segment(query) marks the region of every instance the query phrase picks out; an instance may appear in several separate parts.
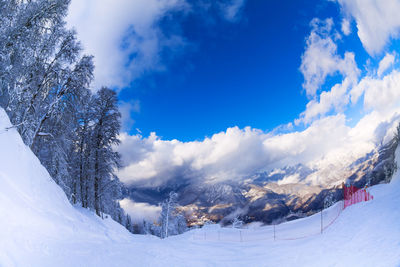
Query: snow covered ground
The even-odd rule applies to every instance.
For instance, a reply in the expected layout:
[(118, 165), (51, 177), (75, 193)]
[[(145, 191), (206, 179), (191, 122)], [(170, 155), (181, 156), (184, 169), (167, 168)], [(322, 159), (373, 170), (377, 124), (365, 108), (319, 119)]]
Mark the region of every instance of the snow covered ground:
[[(11, 125), (4, 110), (0, 111), (0, 266), (386, 266), (400, 266), (400, 174), (396, 174), (391, 184), (374, 186), (371, 190), (375, 200), (348, 207), (322, 235), (318, 234), (307, 238), (292, 241), (284, 240), (272, 240), (270, 228), (248, 229), (241, 230), (244, 237), (257, 236), (260, 240), (254, 238), (238, 242), (238, 232), (234, 229), (217, 229), (222, 235), (228, 237), (223, 241), (195, 238), (210, 229), (192, 231), (163, 240), (150, 236), (133, 236), (117, 223), (109, 219), (102, 220), (89, 211), (71, 206), (61, 189), (55, 184), (38, 160), (24, 144), (15, 130), (3, 130)], [(317, 221), (315, 216), (280, 226), (288, 229), (279, 233), (302, 233)], [(395, 155), (400, 158), (399, 148)]]
[(244, 229), (226, 228), (222, 228), (218, 225), (208, 225), (200, 229), (191, 230), (192, 239), (196, 240), (215, 241), (245, 242), (262, 241), (293, 240), (319, 235), (323, 232), (335, 222), (341, 214), (343, 206), (343, 202), (341, 201), (336, 203), (330, 208), (323, 210), (322, 214), (318, 213), (312, 216), (284, 223), (274, 226), (249, 226)]

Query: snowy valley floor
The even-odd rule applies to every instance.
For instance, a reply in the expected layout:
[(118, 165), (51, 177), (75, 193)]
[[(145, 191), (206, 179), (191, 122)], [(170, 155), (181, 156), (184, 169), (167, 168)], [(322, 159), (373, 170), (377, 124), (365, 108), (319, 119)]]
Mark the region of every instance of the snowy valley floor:
[[(161, 240), (155, 237), (131, 235), (120, 225), (109, 219), (102, 220), (86, 210), (72, 207), (61, 190), (52, 180), (34, 155), (25, 146), (17, 133), (13, 130), (6, 131), (2, 130), (10, 125), (4, 111), (0, 110), (0, 243), (0, 266), (232, 266), (400, 266), (400, 174), (396, 174), (391, 184), (374, 186), (370, 191), (374, 196), (374, 200), (352, 206), (343, 211), (341, 215), (323, 234), (292, 241), (273, 241), (269, 235), (263, 241), (228, 242), (193, 239), (193, 232)], [(261, 229), (241, 231), (251, 231), (262, 238), (265, 231)], [(219, 229), (227, 234), (238, 234), (230, 229)], [(302, 223), (311, 222), (315, 218), (305, 218)], [(396, 155), (398, 160), (400, 154), (398, 148)], [(302, 229), (291, 229), (296, 232)]]

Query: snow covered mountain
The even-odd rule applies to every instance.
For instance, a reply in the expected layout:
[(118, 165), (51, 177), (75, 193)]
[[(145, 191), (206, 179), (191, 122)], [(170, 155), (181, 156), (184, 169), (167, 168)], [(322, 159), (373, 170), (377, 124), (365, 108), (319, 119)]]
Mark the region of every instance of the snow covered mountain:
[(271, 170), (267, 172), (257, 173), (239, 182), (203, 183), (177, 179), (157, 188), (149, 188), (131, 187), (127, 195), (131, 200), (152, 205), (156, 205), (164, 199), (170, 191), (176, 191), (180, 197), (179, 201), (186, 213), (190, 224), (203, 224), (207, 221), (221, 222), (228, 225), (235, 217), (239, 217), (246, 222), (260, 221), (266, 223), (300, 218), (314, 213), (322, 208), (327, 195), (331, 194), (335, 200), (339, 200), (342, 194), (340, 188), (342, 182), (352, 183), (361, 188), (367, 184), (373, 185), (388, 181), (395, 170), (394, 155), (396, 146), (393, 142), (389, 143), (344, 166), (325, 165), (322, 167), (313, 169), (302, 164)]

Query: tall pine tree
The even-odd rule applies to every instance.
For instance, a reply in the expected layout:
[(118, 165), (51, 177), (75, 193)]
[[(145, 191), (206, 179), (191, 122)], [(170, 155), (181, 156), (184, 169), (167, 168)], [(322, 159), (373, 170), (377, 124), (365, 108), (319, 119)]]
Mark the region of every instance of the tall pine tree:
[(103, 86), (94, 97), (92, 104), (93, 112), (93, 132), (91, 148), (92, 149), (91, 158), (94, 174), (93, 172), (94, 186), (94, 206), (96, 213), (100, 216), (102, 211), (107, 211), (109, 207), (105, 207), (104, 204), (107, 199), (113, 199), (119, 194), (121, 194), (119, 181), (113, 174), (114, 169), (120, 167), (120, 155), (112, 149), (114, 146), (120, 143), (118, 136), (121, 125), (120, 120), (121, 115), (118, 109), (117, 102), (117, 97), (115, 92)]

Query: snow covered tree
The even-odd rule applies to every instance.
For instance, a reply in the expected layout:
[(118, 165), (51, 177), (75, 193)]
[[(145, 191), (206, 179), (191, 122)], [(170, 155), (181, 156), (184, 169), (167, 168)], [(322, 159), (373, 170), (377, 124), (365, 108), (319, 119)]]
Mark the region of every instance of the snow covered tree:
[(91, 121), (90, 102), (90, 96), (86, 96), (86, 100), (79, 111), (77, 115), (77, 126), (75, 130), (75, 134), (73, 152), (72, 163), (73, 167), (72, 174), (75, 177), (73, 187), (73, 192), (76, 196), (77, 202), (81, 203), (82, 207), (87, 208), (89, 207), (89, 198), (90, 176), (90, 164), (89, 164), (91, 132), (90, 121)]
[(396, 147), (400, 142), (400, 123), (399, 123), (396, 128), (395, 137), (394, 135), (394, 140), (396, 144)]
[(81, 48), (74, 31), (66, 29), (64, 19), (68, 10), (69, 0), (47, 0), (15, 1), (1, 1), (0, 8), (1, 21), (0, 30), (0, 104), (7, 112), (13, 124), (17, 128), (26, 144), (30, 147), (50, 173), (55, 181), (62, 187), (70, 199), (76, 199), (73, 189), (73, 178), (71, 174), (72, 151), (76, 121), (77, 108), (82, 96), (88, 93), (88, 87), (93, 77), (93, 61), (91, 56), (80, 56)]
[(159, 234), (155, 233), (154, 228), (154, 224), (146, 220), (143, 220), (142, 227), (142, 234), (149, 235), (153, 235), (160, 236), (159, 231), (159, 230), (157, 231), (158, 233)]
[(232, 221), (232, 227), (235, 228), (242, 228), (243, 226), (243, 221), (241, 220), (240, 219), (238, 214)]
[(125, 224), (125, 215), (118, 202), (121, 195), (122, 185), (113, 173), (114, 169), (119, 166), (119, 155), (111, 149), (119, 142), (117, 138), (120, 126), (116, 95), (113, 91), (103, 88), (94, 97), (88, 88), (93, 78), (93, 56), (81, 55), (82, 49), (74, 31), (67, 29), (65, 20), (70, 0), (8, 0), (0, 2), (0, 106), (6, 110), (14, 126), (20, 133), (25, 143), (29, 146), (49, 172), (52, 177), (62, 188), (73, 204), (79, 203), (86, 208), (94, 209), (99, 216), (106, 212), (121, 223)]
[(324, 207), (322, 208), (326, 209), (333, 205), (335, 202), (334, 193), (331, 191), (330, 190), (324, 199)]
[(67, 13), (69, 1), (65, 0), (38, 0), (36, 1), (12, 1), (12, 8), (5, 4), (1, 13), (8, 12), (14, 13), (7, 22), (8, 27), (1, 27), (3, 35), (0, 40), (1, 48), (0, 53), (4, 63), (0, 67), (3, 82), (1, 87), (3, 107), (9, 112), (10, 119), (17, 127), (27, 145), (33, 147), (37, 138), (50, 135), (42, 129), (51, 116), (56, 117), (57, 110), (65, 108), (63, 101), (70, 97), (78, 95), (80, 90), (85, 90), (93, 77), (93, 64), (91, 55), (80, 57), (81, 48), (74, 31), (66, 29), (64, 19)]
[(94, 206), (96, 213), (100, 216), (103, 211), (107, 210), (108, 207), (104, 206), (104, 205), (108, 200), (117, 199), (118, 195), (121, 195), (121, 186), (117, 178), (113, 173), (114, 169), (120, 167), (120, 155), (112, 149), (114, 146), (120, 143), (118, 136), (121, 125), (120, 120), (121, 115), (118, 109), (116, 92), (104, 87), (97, 92), (92, 101), (93, 115), (93, 132), (91, 149), (93, 150), (91, 153), (91, 159), (93, 168), (94, 190)]
[(126, 217), (126, 221), (125, 226), (128, 231), (133, 232), (133, 226), (131, 218), (127, 213)]
[(178, 209), (178, 204), (177, 200), (178, 196), (176, 192), (170, 192), (169, 196), (161, 205), (162, 209), (160, 217), (160, 224), (161, 228), (159, 237), (164, 238), (173, 235), (181, 234), (187, 230), (187, 224), (184, 216)]

